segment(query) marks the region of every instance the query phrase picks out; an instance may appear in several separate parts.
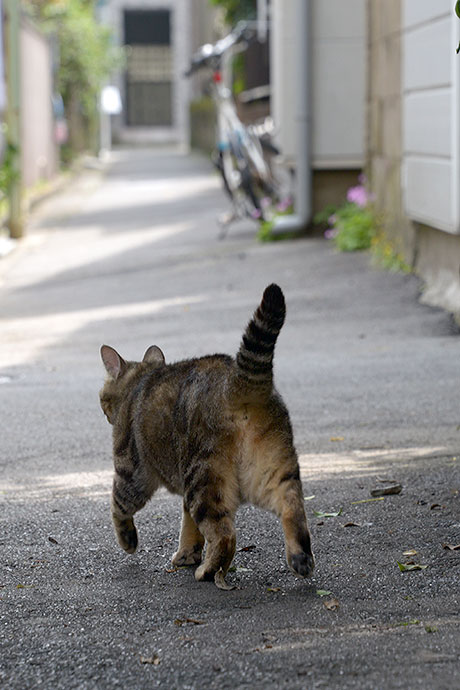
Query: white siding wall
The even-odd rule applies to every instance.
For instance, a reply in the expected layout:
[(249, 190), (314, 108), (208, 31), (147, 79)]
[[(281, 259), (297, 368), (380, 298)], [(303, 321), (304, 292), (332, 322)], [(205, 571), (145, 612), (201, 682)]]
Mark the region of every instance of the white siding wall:
[(405, 209), (408, 216), (413, 219), (451, 233), (459, 233), (460, 219), (459, 215), (460, 193), (459, 159), (460, 151), (459, 128), (459, 78), (460, 60), (455, 51), (458, 41), (460, 22), (454, 13), (452, 0), (404, 0), (402, 21), (403, 29), (402, 45), (403, 49), (402, 77), (403, 99), (403, 190)]
[[(173, 125), (169, 127), (161, 127), (151, 128), (149, 134), (144, 127), (138, 132), (133, 128), (123, 128), (122, 119), (116, 116), (114, 124), (114, 133), (123, 139), (135, 140), (137, 136), (141, 142), (147, 139), (154, 141), (171, 141), (179, 143), (186, 147), (189, 141), (189, 112), (188, 107), (190, 86), (189, 80), (183, 75), (188, 67), (191, 50), (191, 10), (192, 6), (189, 0), (108, 0), (106, 4), (101, 7), (100, 14), (102, 21), (113, 27), (118, 44), (123, 45), (123, 19), (125, 10), (156, 9), (166, 9), (171, 11), (171, 42), (174, 56), (173, 96)], [(120, 89), (124, 102), (125, 100), (125, 84), (124, 75), (120, 73), (114, 76), (114, 82)]]
[(365, 0), (314, 0), (312, 4), (312, 40), (313, 64), (311, 101), (312, 105), (312, 145), (313, 165), (317, 168), (345, 168), (362, 166), (364, 154), (365, 84), (366, 74), (366, 41)]
[[(365, 0), (301, 0), (311, 4), (311, 27), (301, 27), (304, 36), (311, 41), (310, 52), (312, 61), (310, 74), (309, 113), (311, 120), (312, 168), (334, 169), (359, 168), (363, 165), (364, 150), (365, 92), (366, 68), (366, 43)], [(272, 0), (272, 42), (271, 47), (272, 113), (279, 132), (279, 143), (284, 154), (289, 158), (295, 158), (298, 151), (298, 124), (296, 118), (297, 83), (295, 83), (298, 28), (296, 24), (296, 3), (292, 0)]]

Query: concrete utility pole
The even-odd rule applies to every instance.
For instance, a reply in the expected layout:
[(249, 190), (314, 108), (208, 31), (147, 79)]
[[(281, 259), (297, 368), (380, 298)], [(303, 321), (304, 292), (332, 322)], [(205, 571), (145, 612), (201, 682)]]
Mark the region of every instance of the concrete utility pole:
[(4, 0), (4, 30), (5, 60), (7, 91), (6, 119), (7, 131), (7, 146), (11, 152), (12, 180), (8, 191), (9, 209), (9, 217), (8, 224), (11, 238), (22, 238), (24, 227), (22, 208), (22, 192), (20, 142), (20, 49), (19, 45), (20, 35), (20, 8), (18, 0)]

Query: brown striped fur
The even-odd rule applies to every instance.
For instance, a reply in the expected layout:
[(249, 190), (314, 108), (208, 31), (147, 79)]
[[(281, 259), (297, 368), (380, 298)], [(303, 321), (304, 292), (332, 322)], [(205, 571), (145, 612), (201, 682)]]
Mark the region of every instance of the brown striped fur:
[[(226, 355), (213, 355), (166, 365), (161, 349), (153, 345), (146, 351), (142, 362), (127, 362), (112, 348), (102, 345), (101, 354), (108, 376), (100, 394), (101, 406), (113, 428), (113, 453), (115, 469), (112, 496), (112, 516), (119, 544), (130, 554), (137, 549), (137, 533), (133, 520), (134, 514), (143, 507), (160, 485), (183, 496), (183, 518), (178, 550), (173, 557), (174, 565), (198, 565), (194, 576), (199, 580), (214, 579), (218, 586), (226, 588), (224, 579), (235, 553), (234, 517), (239, 504), (248, 502), (272, 511), (280, 518), (284, 531), (287, 563), (296, 574), (304, 578), (312, 572), (314, 564), (306, 518), (298, 464), (288, 412), (273, 384), (273, 358), (275, 343), (285, 318), (284, 294), (277, 285), (270, 285), (265, 291), (261, 302), (245, 330), (236, 360)], [(206, 552), (202, 563), (202, 551), (206, 542)]]

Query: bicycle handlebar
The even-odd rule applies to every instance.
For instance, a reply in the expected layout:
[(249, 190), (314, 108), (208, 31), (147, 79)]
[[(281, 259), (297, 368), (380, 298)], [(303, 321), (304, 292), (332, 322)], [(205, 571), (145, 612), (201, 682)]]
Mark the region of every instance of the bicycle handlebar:
[(244, 41), (248, 43), (255, 38), (257, 22), (245, 21), (241, 21), (235, 27), (232, 32), (214, 44), (206, 44), (200, 47), (198, 51), (193, 55), (189, 69), (185, 72), (185, 76), (189, 76), (200, 68), (207, 66), (218, 66), (223, 55), (235, 45)]

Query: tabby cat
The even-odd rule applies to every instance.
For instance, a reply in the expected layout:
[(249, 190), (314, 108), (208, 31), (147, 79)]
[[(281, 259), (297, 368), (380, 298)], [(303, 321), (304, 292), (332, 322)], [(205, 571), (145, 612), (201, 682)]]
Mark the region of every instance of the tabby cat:
[[(183, 496), (183, 516), (178, 550), (171, 559), (175, 566), (200, 564), (195, 573), (196, 580), (213, 580), (222, 589), (230, 588), (224, 579), (234, 556), (236, 544), (234, 518), (238, 506), (245, 501), (272, 511), (280, 518), (284, 532), (287, 563), (295, 574), (304, 578), (312, 573), (314, 562), (306, 518), (298, 463), (288, 411), (273, 385), (273, 359), (275, 344), (285, 318), (285, 301), (281, 288), (273, 284), (265, 289), (261, 303), (247, 326), (236, 358), (219, 354), (166, 364), (162, 351), (155, 345), (148, 348), (141, 363), (127, 362), (111, 347), (103, 345), (100, 352), (108, 375), (100, 394), (101, 407), (113, 429), (114, 476), (111, 507), (114, 526), (120, 546), (130, 554), (136, 551), (138, 540), (133, 518), (160, 486)], [(205, 539), (207, 543), (204, 561), (201, 563)]]

